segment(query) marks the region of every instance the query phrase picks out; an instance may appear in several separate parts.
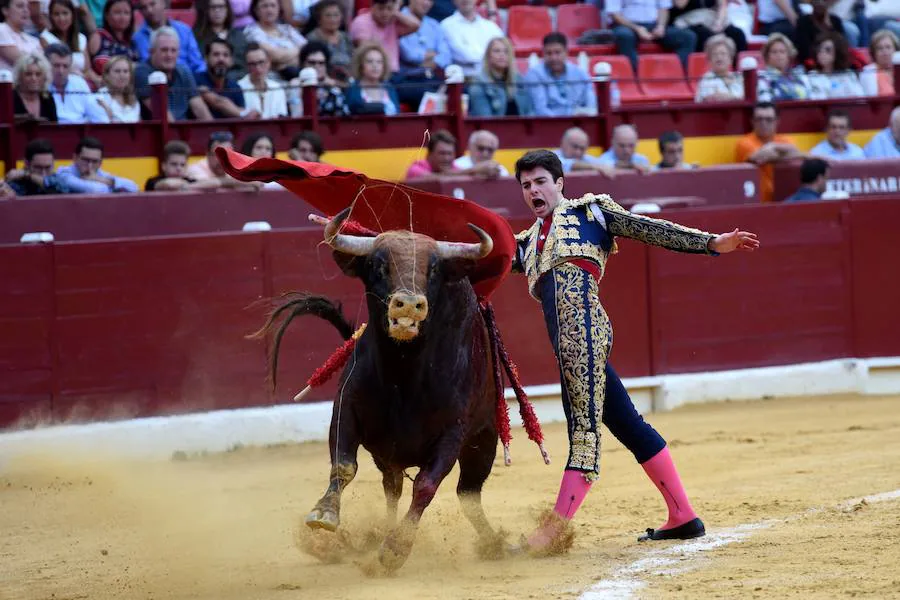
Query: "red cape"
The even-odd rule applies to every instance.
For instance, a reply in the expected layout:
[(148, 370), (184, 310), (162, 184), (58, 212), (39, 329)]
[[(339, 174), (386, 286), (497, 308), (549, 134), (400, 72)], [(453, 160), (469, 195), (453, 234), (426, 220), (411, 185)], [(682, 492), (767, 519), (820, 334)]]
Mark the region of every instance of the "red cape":
[(509, 273), (515, 249), (514, 235), (507, 221), (495, 213), (472, 202), (427, 192), (403, 185), (369, 178), (360, 173), (324, 164), (266, 158), (254, 159), (229, 149), (216, 148), (217, 156), (228, 174), (242, 181), (276, 181), (327, 216), (333, 216), (356, 202), (350, 217), (359, 224), (375, 231), (408, 230), (427, 235), (437, 240), (460, 242), (477, 242), (478, 238), (466, 225), (471, 223), (486, 231), (493, 239), (493, 250), (487, 257), (479, 261), (470, 277), (478, 297), (487, 299)]

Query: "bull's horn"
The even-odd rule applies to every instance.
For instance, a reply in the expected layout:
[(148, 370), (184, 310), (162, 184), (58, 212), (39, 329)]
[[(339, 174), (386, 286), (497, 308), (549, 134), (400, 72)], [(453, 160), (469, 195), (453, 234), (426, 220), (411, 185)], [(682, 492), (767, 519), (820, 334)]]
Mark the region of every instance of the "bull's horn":
[(487, 256), (493, 250), (493, 241), (489, 234), (480, 228), (470, 223), (467, 226), (481, 239), (480, 243), (460, 243), (440, 241), (437, 242), (437, 251), (440, 258), (460, 258), (476, 260)]
[(335, 250), (348, 254), (358, 256), (368, 256), (374, 247), (375, 238), (341, 234), (338, 233), (340, 226), (350, 213), (352, 207), (348, 207), (329, 221), (324, 230), (324, 240)]

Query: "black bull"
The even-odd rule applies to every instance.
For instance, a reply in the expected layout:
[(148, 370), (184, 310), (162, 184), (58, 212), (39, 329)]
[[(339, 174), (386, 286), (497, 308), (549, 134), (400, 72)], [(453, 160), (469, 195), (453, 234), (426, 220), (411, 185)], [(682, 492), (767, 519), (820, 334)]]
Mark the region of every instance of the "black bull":
[[(336, 233), (349, 211), (344, 211), (327, 225), (324, 237), (334, 251), (334, 258), (346, 274), (360, 278), (364, 284), (370, 320), (343, 372), (334, 405), (329, 435), (331, 467), (328, 489), (305, 519), (309, 527), (335, 531), (340, 523), (340, 495), (357, 473), (357, 454), (360, 444), (369, 451), (382, 475), (389, 522), (395, 524), (405, 469), (417, 467), (410, 508), (401, 524), (390, 531), (380, 548), (379, 559), (388, 571), (401, 567), (411, 551), (418, 522), (446, 476), (458, 460), (460, 474), (457, 489), (463, 512), (479, 534), (479, 548), (495, 553), (501, 541), (490, 526), (481, 505), (481, 491), (494, 463), (498, 439), (495, 411), (499, 383), (495, 379), (489, 333), (467, 274), (477, 259), (488, 255), (494, 243), (486, 233), (470, 225), (482, 242), (470, 244), (437, 242), (426, 236), (403, 231), (386, 232), (373, 239)], [(267, 326), (281, 313), (289, 312), (277, 335), (272, 368), (277, 369), (278, 340), (292, 317), (313, 312), (333, 323), (347, 339), (352, 329), (337, 306), (322, 297), (304, 297), (277, 309)]]

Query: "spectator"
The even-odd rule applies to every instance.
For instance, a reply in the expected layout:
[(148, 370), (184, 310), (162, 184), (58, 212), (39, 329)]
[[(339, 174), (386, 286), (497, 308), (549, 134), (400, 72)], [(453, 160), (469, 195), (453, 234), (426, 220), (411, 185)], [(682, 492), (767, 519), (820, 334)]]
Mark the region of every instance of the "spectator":
[(62, 44), (53, 44), (48, 46), (45, 53), (50, 63), (52, 72), (52, 80), (49, 88), (55, 102), (58, 120), (60, 124), (102, 123), (109, 123), (109, 116), (96, 101), (88, 84), (81, 76), (70, 73), (72, 62), (72, 55), (68, 47)]
[(431, 135), (427, 145), (428, 152), (426, 158), (415, 162), (407, 169), (406, 180), (428, 181), (439, 180), (448, 176), (471, 176), (487, 179), (496, 177), (498, 172), (497, 165), (493, 160), (474, 164), (470, 168), (458, 169), (454, 168), (454, 162), (456, 139), (452, 134), (445, 130), (438, 130)]
[(860, 97), (864, 95), (864, 90), (855, 72), (850, 69), (849, 51), (845, 38), (836, 32), (825, 32), (816, 41), (813, 49), (815, 64), (815, 69), (808, 73), (808, 77), (812, 98), (823, 99), (855, 97)]
[(799, 100), (809, 98), (811, 92), (808, 80), (802, 67), (792, 68), (792, 63), (796, 55), (796, 49), (790, 40), (784, 35), (780, 33), (772, 33), (762, 49), (762, 55), (766, 66), (759, 73), (757, 98), (759, 102), (775, 102), (781, 100)]
[(41, 46), (39, 40), (25, 32), (25, 27), (29, 20), (29, 9), (26, 0), (0, 0), (0, 11), (3, 17), (3, 21), (0, 25), (0, 70), (12, 70), (14, 66), (21, 57), (32, 53), (41, 54)]
[(254, 23), (254, 19), (251, 8), (252, 4), (252, 0), (229, 0), (229, 4), (231, 8), (234, 18), (233, 26), (242, 30)]
[(673, 5), (669, 10), (668, 21), (669, 26), (684, 29), (688, 29), (694, 33), (696, 37), (695, 51), (704, 51), (708, 40), (715, 35), (723, 35), (732, 41), (737, 53), (747, 49), (747, 43), (746, 36), (740, 28), (729, 23), (728, 8), (729, 0), (674, 0)]
[(110, 123), (134, 123), (139, 121), (153, 119), (150, 111), (138, 101), (135, 88), (134, 64), (125, 56), (119, 55), (111, 58), (104, 64), (103, 77), (104, 86), (96, 94), (96, 102), (106, 112)]
[(206, 156), (200, 161), (188, 167), (185, 176), (198, 182), (207, 182), (214, 187), (222, 187), (244, 191), (257, 191), (263, 188), (261, 182), (241, 182), (226, 174), (214, 151), (219, 147), (233, 149), (233, 135), (227, 131), (216, 131), (209, 136)]
[(770, 102), (760, 102), (754, 107), (753, 116), (753, 131), (739, 139), (736, 148), (736, 162), (750, 162), (760, 167), (761, 180), (760, 185), (761, 200), (765, 203), (772, 202), (774, 189), (774, 163), (796, 158), (801, 155), (792, 139), (787, 136), (777, 134), (778, 116), (776, 106)]
[(148, 179), (145, 185), (145, 191), (187, 191), (193, 189), (216, 189), (218, 183), (214, 180), (207, 180), (203, 182), (198, 182), (185, 174), (190, 151), (189, 147), (184, 141), (174, 140), (165, 144), (163, 151), (163, 159), (160, 165), (161, 174)]
[(864, 67), (861, 80), (866, 96), (892, 96), (895, 92), (895, 86), (893, 64), (892, 60), (894, 53), (900, 51), (900, 40), (896, 34), (886, 29), (878, 30), (872, 37), (870, 44), (870, 53), (874, 62)]
[(368, 43), (362, 45), (355, 50), (352, 66), (352, 73), (355, 81), (347, 90), (346, 99), (351, 114), (375, 114), (394, 115), (399, 112), (399, 100), (393, 86), (386, 82), (389, 75), (387, 68), (389, 58), (384, 49), (376, 43)]
[(473, 116), (530, 116), (533, 112), (530, 96), (515, 67), (515, 54), (511, 43), (505, 36), (490, 40), (482, 62), (482, 69), (471, 81), (468, 86), (469, 104), (468, 115)]
[(829, 164), (824, 160), (817, 158), (808, 158), (803, 160), (800, 170), (801, 186), (795, 193), (784, 200), (785, 203), (812, 201), (820, 200), (827, 187), (828, 174)]
[(189, 110), (196, 120), (212, 120), (212, 116), (197, 89), (196, 83), (191, 71), (178, 63), (179, 51), (179, 38), (177, 32), (169, 26), (163, 26), (153, 32), (151, 39), (150, 59), (149, 63), (140, 63), (136, 69), (136, 84), (138, 95), (148, 108), (152, 108), (149, 103), (150, 91), (148, 80), (151, 71), (162, 71), (167, 77), (169, 89), (168, 90), (169, 118), (173, 120), (183, 120), (189, 118)]
[(618, 53), (630, 58), (635, 74), (638, 70), (637, 47), (640, 42), (656, 41), (668, 50), (675, 50), (686, 69), (688, 57), (697, 45), (697, 36), (693, 31), (667, 25), (669, 9), (673, 6), (671, 0), (606, 0), (606, 11), (614, 23), (613, 32)]
[(709, 38), (706, 43), (705, 50), (707, 61), (710, 68), (699, 81), (695, 98), (695, 102), (712, 102), (744, 100), (743, 76), (730, 70), (733, 64), (736, 49), (733, 40), (723, 35), (718, 34)]
[(598, 172), (609, 178), (615, 178), (615, 168), (601, 162), (599, 158), (586, 153), (589, 146), (589, 137), (583, 129), (576, 127), (572, 127), (565, 131), (560, 143), (560, 148), (554, 152), (561, 161), (564, 173), (579, 171), (589, 171)]
[(344, 82), (349, 76), (353, 50), (353, 44), (348, 33), (342, 29), (345, 17), (339, 0), (321, 0), (312, 8), (317, 26), (307, 36), (308, 42), (316, 41), (326, 44), (330, 53), (330, 65), (329, 74)]
[(102, 70), (102, 62), (113, 56), (125, 56), (135, 64), (140, 60), (136, 45), (133, 38), (134, 30), (134, 10), (130, 0), (106, 0), (103, 11), (102, 27), (93, 33), (90, 37), (88, 47), (91, 63), (96, 70)]
[(451, 63), (451, 51), (439, 22), (426, 15), (433, 5), (434, 0), (409, 0), (409, 6), (402, 9), (401, 13), (411, 15), (420, 21), (420, 27), (414, 32), (402, 37), (399, 41), (400, 53), (400, 67), (391, 80), (397, 87), (399, 96), (402, 103), (417, 107), (426, 91), (436, 92), (443, 81), (443, 70)]
[(290, 159), (297, 161), (319, 163), (324, 152), (324, 147), (321, 137), (315, 131), (302, 131), (292, 139), (288, 153)]
[[(455, 12), (456, 8), (453, 0), (435, 0), (432, 8), (427, 15), (440, 23)], [(489, 18), (493, 19), (497, 15), (496, 4), (494, 1), (493, 12), (495, 14), (488, 14)]]
[(565, 35), (558, 32), (552, 32), (543, 37), (543, 61), (530, 69), (525, 77), (526, 88), (530, 98), (534, 114), (538, 116), (567, 116), (583, 114), (596, 114), (597, 106), (596, 96), (593, 84), (587, 73), (567, 60), (567, 41)]
[(85, 19), (84, 23), (88, 32), (95, 30), (98, 24), (102, 22), (104, 4), (104, 0), (79, 0), (80, 10), (82, 13), (82, 18)]
[(318, 83), (317, 92), (317, 100), (318, 114), (322, 116), (344, 116), (350, 113), (343, 91), (336, 81), (328, 75), (330, 60), (329, 47), (324, 43), (317, 41), (311, 41), (301, 50), (300, 57), (302, 68), (315, 68)]
[(63, 194), (69, 191), (62, 183), (54, 172), (54, 152), (52, 144), (47, 139), (33, 139), (25, 146), (25, 153), (24, 168), (11, 170), (6, 175), (6, 181), (14, 192), (19, 196), (43, 195), (52, 194)]
[(418, 30), (420, 26), (420, 21), (410, 13), (399, 13), (399, 0), (373, 0), (371, 10), (354, 18), (350, 27), (350, 35), (353, 42), (358, 46), (367, 42), (378, 42), (385, 51), (389, 60), (388, 65), (391, 72), (396, 72), (399, 68), (399, 38)]
[(246, 66), (243, 61), (247, 42), (243, 29), (234, 26), (234, 14), (228, 0), (200, 0), (195, 5), (197, 16), (193, 29), (193, 33), (199, 49), (204, 51), (207, 69), (209, 68), (209, 58), (208, 45), (214, 40), (228, 42), (232, 61), (227, 74), (230, 80), (236, 81), (246, 74)]
[[(239, 83), (229, 76), (233, 62), (233, 50), (228, 41), (215, 37), (205, 45), (205, 55), (207, 63), (207, 68), (205, 72), (197, 75), (196, 79), (198, 90), (214, 118), (233, 118), (256, 119), (260, 118), (260, 113), (257, 109), (246, 108), (243, 91)], [(240, 62), (244, 63), (243, 56)]]
[(684, 162), (684, 144), (683, 135), (677, 131), (667, 131), (660, 135), (658, 142), (662, 161), (656, 165), (656, 170), (671, 169), (696, 169), (698, 165)]
[(896, 1), (886, 0), (866, 0), (865, 5), (865, 10), (867, 17), (867, 27), (868, 31), (878, 31), (884, 29), (891, 31), (896, 36), (900, 36), (900, 6)]
[(641, 173), (647, 173), (650, 169), (650, 163), (646, 156), (636, 153), (636, 147), (638, 140), (637, 131), (633, 125), (618, 125), (613, 129), (612, 146), (598, 158), (602, 164), (609, 165), (621, 170), (635, 170)]
[(468, 153), (454, 160), (452, 164), (454, 170), (461, 172), (472, 170), (476, 165), (484, 165), (484, 177), (492, 179), (499, 177), (509, 177), (509, 171), (494, 159), (495, 154), (499, 147), (499, 138), (492, 132), (485, 130), (476, 130), (469, 136), (468, 145)]
[(114, 176), (101, 169), (103, 158), (103, 144), (94, 137), (84, 137), (77, 144), (72, 165), (61, 167), (56, 171), (61, 183), (74, 193), (103, 194), (121, 192), (139, 192), (138, 186), (132, 181)]
[(283, 21), (290, 26), (302, 31), (311, 18), (311, 10), (313, 5), (316, 4), (316, 0), (280, 0)]
[(295, 29), (284, 23), (279, 23), (280, 5), (278, 0), (253, 0), (251, 4), (251, 13), (257, 21), (246, 28), (245, 33), (248, 42), (255, 42), (265, 50), (274, 70), (286, 81), (293, 79), (299, 74), (299, 50), (306, 43), (306, 39)]
[[(245, 139), (241, 149), (242, 153), (253, 158), (276, 158), (275, 146), (274, 141), (271, 136), (265, 133), (258, 132), (250, 135)], [(283, 186), (274, 180), (263, 184), (262, 190), (284, 190)]]
[[(842, 20), (837, 16), (829, 14), (829, 0), (809, 0), (812, 7), (812, 12), (798, 17), (795, 34), (792, 38), (796, 44), (798, 63), (804, 63), (809, 59), (815, 59), (815, 52), (814, 45), (819, 37), (827, 33), (834, 33), (841, 37), (846, 43), (848, 42)], [(855, 39), (850, 40), (850, 45), (855, 45), (858, 40), (858, 30)]]
[(842, 110), (833, 110), (829, 113), (826, 130), (826, 138), (810, 150), (810, 155), (836, 160), (863, 160), (865, 156), (863, 150), (858, 146), (847, 141), (851, 128), (849, 113)]
[(799, 16), (793, 0), (757, 0), (757, 14), (756, 19), (759, 24), (759, 30), (762, 35), (769, 36), (775, 32), (788, 37), (793, 36)]
[(72, 73), (83, 77), (95, 85), (100, 85), (102, 81), (101, 77), (93, 70), (87, 60), (88, 47), (87, 38), (79, 29), (76, 9), (71, 0), (51, 0), (48, 9), (48, 26), (40, 35), (40, 42), (45, 49), (52, 44), (62, 44), (68, 47), (72, 54)]
[(866, 158), (900, 158), (900, 107), (895, 107), (891, 113), (888, 127), (874, 135), (870, 142), (865, 146), (864, 150)]
[(476, 14), (475, 0), (454, 0), (457, 11), (441, 21), (441, 26), (451, 50), (452, 62), (462, 67), (467, 77), (475, 75), (480, 67), (489, 43), (495, 38), (505, 36), (497, 24)]
[(237, 82), (242, 90), (246, 109), (257, 111), (262, 119), (272, 119), (290, 116), (286, 91), (282, 84), (270, 75), (271, 69), (271, 63), (265, 50), (258, 43), (252, 42), (247, 46), (245, 61), (248, 68), (248, 74)]
[(14, 189), (7, 183), (5, 179), (0, 179), (0, 200), (5, 200), (12, 199), (16, 197), (16, 193)]
[(178, 64), (188, 69), (194, 74), (203, 72), (206, 67), (192, 31), (189, 26), (182, 22), (167, 17), (165, 0), (140, 0), (140, 9), (145, 21), (133, 36), (141, 61), (147, 61), (149, 57), (151, 34), (163, 27), (170, 27), (176, 32), (179, 42), (179, 49)]
[(31, 121), (42, 121), (57, 122), (57, 114), (54, 98), (48, 93), (50, 77), (50, 65), (42, 54), (25, 54), (18, 59), (15, 65), (13, 73), (14, 85), (13, 99), (14, 103), (14, 118), (17, 123)]

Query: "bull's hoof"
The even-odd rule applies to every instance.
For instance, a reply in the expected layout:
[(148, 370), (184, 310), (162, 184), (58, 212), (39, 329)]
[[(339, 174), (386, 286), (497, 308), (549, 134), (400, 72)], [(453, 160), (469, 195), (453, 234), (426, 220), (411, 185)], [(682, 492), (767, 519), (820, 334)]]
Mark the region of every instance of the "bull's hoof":
[(323, 529), (332, 532), (336, 531), (340, 523), (339, 515), (334, 511), (328, 509), (316, 508), (308, 514), (305, 519), (305, 523), (309, 528), (316, 529)]

